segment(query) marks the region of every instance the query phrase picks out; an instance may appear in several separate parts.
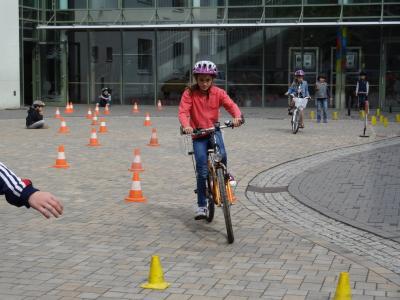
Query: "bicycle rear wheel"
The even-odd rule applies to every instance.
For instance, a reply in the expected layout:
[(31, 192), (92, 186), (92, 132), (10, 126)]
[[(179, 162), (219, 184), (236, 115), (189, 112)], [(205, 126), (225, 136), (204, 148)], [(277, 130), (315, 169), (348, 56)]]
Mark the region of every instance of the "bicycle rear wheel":
[(231, 219), (230, 212), (230, 204), (228, 200), (226, 190), (224, 173), (222, 168), (218, 168), (217, 170), (217, 174), (218, 184), (221, 202), (223, 207), (223, 211), (224, 215), (226, 228), (227, 232), (228, 243), (233, 243), (234, 241), (234, 237)]
[(215, 202), (212, 191), (213, 191), (213, 179), (209, 177), (208, 176), (207, 183), (207, 204), (208, 212), (206, 220), (211, 223), (214, 217), (215, 207)]
[(299, 115), (300, 113), (298, 109), (295, 109), (293, 113), (292, 120), (292, 133), (295, 134), (298, 132), (299, 126), (299, 119), (300, 115)]

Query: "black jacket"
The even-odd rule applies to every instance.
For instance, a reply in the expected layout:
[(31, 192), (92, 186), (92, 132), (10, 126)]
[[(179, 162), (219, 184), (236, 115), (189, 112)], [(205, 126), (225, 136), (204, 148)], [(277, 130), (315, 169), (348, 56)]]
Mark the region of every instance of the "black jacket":
[(26, 118), (26, 125), (27, 127), (41, 120), (43, 120), (43, 115), (39, 114), (38, 110), (37, 112), (33, 107), (30, 107), (28, 111), (28, 116)]

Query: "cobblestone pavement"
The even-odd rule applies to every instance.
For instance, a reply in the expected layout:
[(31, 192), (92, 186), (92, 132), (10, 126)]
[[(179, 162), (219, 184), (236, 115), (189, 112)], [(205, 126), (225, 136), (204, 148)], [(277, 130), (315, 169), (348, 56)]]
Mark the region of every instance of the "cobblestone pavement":
[[(291, 160), (334, 149), (397, 136), (400, 132), (398, 124), (390, 123), (388, 128), (377, 126), (368, 140), (359, 138), (361, 124), (355, 120), (344, 120), (319, 125), (308, 120), (305, 130), (296, 135), (290, 133), (289, 122), (284, 114), (276, 116), (268, 112), (247, 110), (247, 125), (237, 130), (226, 130), (225, 136), (230, 168), (239, 183), (236, 192), (239, 202), (231, 209), (236, 241), (233, 245), (227, 245), (222, 211), (218, 210), (213, 224), (193, 221), (194, 181), (191, 159), (183, 154), (182, 139), (177, 132), (176, 108), (169, 108), (162, 113), (150, 108), (154, 125), (157, 129), (161, 146), (157, 148), (146, 147), (151, 133), (149, 128), (143, 127), (143, 113), (136, 117), (129, 116), (128, 107), (115, 107), (107, 121), (110, 133), (98, 136), (102, 146), (95, 149), (86, 147), (90, 133), (89, 121), (83, 118), (85, 107), (78, 107), (78, 112), (65, 119), (72, 132), (65, 136), (56, 133), (59, 124), (57, 120), (49, 119), (50, 129), (30, 131), (23, 128), (25, 113), (3, 118), (0, 111), (0, 159), (21, 176), (32, 178), (36, 185), (57, 195), (64, 202), (65, 214), (60, 220), (45, 220), (34, 211), (10, 206), (4, 201), (0, 201), (0, 299), (272, 299), (331, 299), (335, 288), (339, 271), (350, 271), (353, 299), (400, 299), (399, 275), (371, 255), (354, 253), (344, 242), (338, 246), (327, 236), (298, 224), (294, 214), (289, 214), (290, 198), (269, 208), (260, 202), (259, 198), (279, 195), (253, 192), (244, 192), (251, 179), (264, 170)], [(131, 174), (127, 171), (133, 158), (132, 149), (140, 146), (145, 170), (141, 175), (143, 193), (149, 199), (147, 204), (128, 204), (123, 201), (130, 188)], [(151, 254), (160, 254), (167, 281), (173, 284), (165, 291), (144, 290), (138, 287), (147, 279)], [(342, 232), (342, 224), (325, 217), (302, 205), (303, 213), (315, 214), (307, 220), (317, 228), (323, 222), (332, 221), (331, 228), (346, 236), (356, 247), (363, 244), (352, 231)], [(55, 161), (57, 144), (65, 144), (66, 155), (71, 168), (66, 171), (49, 168)], [(377, 240), (373, 241), (382, 246), (380, 254), (389, 260), (394, 258), (385, 252), (393, 249), (395, 242)]]
[(309, 169), (304, 173), (296, 176), (290, 184), (289, 190), (294, 197), (316, 209), (328, 213), (332, 217), (378, 235), (400, 241), (400, 139), (397, 144), (366, 151), (338, 158)]

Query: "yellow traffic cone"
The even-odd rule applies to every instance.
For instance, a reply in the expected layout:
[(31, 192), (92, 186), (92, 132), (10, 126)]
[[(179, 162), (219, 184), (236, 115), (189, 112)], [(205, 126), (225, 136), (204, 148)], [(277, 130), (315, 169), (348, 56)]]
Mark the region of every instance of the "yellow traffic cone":
[(315, 112), (314, 111), (310, 111), (310, 119), (313, 120), (314, 120), (315, 116)]
[(380, 110), (378, 107), (376, 111), (376, 116), (380, 116)]
[(348, 272), (341, 272), (339, 278), (334, 298), (333, 300), (350, 300), (352, 299), (349, 274)]
[(383, 123), (384, 127), (388, 127), (388, 118), (386, 117), (384, 117)]
[(381, 118), (379, 118), (379, 122), (382, 123), (384, 122), (384, 117), (381, 113), (379, 117)]
[(332, 114), (332, 119), (334, 120), (338, 120), (338, 112), (336, 111), (335, 110)]
[(364, 120), (365, 116), (365, 112), (366, 111), (362, 110), (358, 113), (360, 114), (360, 119), (363, 120)]
[(400, 114), (396, 114), (396, 122), (400, 123)]
[(377, 121), (376, 116), (372, 116), (371, 119), (371, 125), (375, 126), (377, 123)]
[(165, 282), (162, 268), (160, 260), (158, 256), (154, 255), (153, 254), (151, 261), (150, 270), (148, 280), (148, 282), (141, 285), (142, 288), (159, 290), (163, 290), (169, 287), (170, 285), (169, 283)]

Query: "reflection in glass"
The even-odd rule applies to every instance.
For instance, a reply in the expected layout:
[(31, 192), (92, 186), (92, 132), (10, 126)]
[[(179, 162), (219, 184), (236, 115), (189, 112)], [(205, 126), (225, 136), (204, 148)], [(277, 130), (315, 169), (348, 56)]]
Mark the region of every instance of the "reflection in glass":
[(126, 8), (132, 8), (149, 7), (153, 7), (154, 5), (154, 0), (123, 0), (123, 7)]
[(261, 84), (262, 80), (263, 31), (259, 29), (235, 29), (228, 32), (228, 59), (229, 57), (228, 66), (228, 81), (239, 84), (247, 83), (250, 84)]
[(191, 50), (190, 31), (160, 31), (157, 36), (158, 50), (157, 60), (158, 76), (158, 88), (159, 98), (168, 105), (174, 104), (178, 104), (182, 93), (189, 82), (191, 66)]

